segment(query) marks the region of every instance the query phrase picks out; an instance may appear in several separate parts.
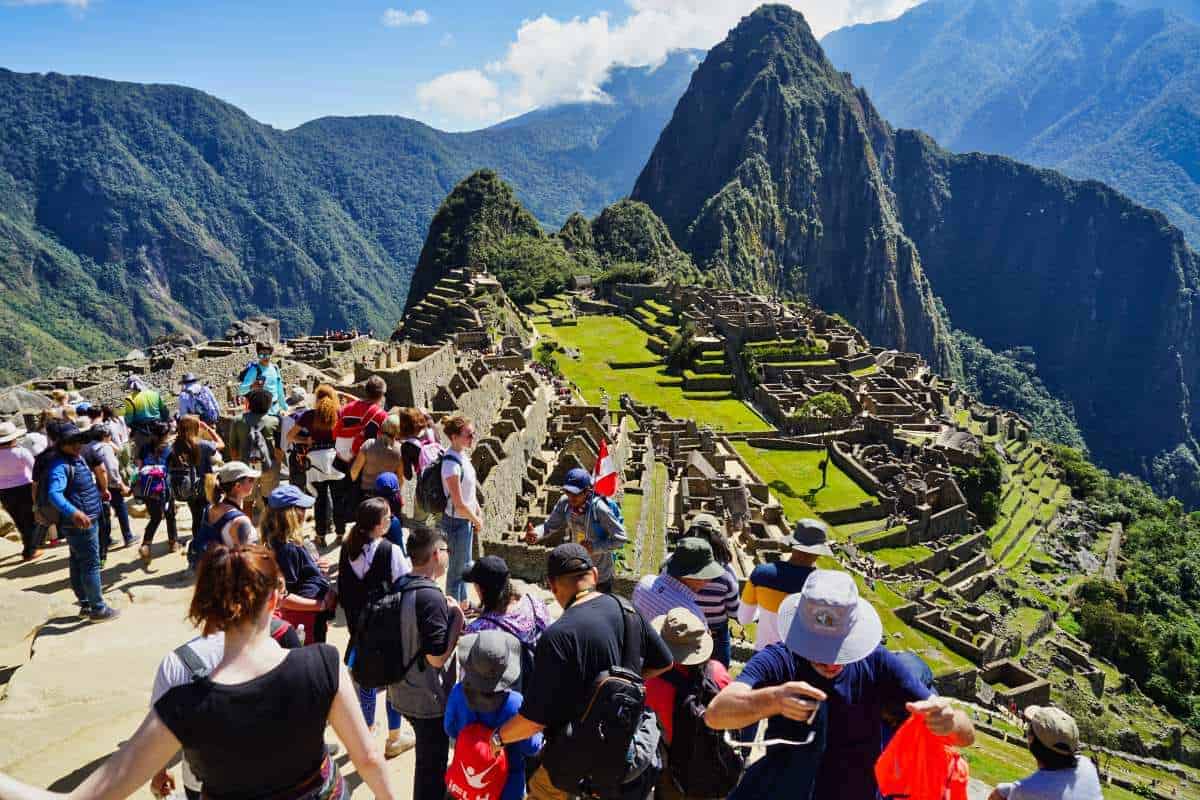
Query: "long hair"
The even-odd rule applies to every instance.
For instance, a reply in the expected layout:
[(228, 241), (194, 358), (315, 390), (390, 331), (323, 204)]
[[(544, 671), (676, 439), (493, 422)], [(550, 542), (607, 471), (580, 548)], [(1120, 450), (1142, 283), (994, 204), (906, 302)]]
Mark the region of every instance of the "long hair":
[(476, 584), (479, 589), (483, 608), (487, 611), (503, 615), (512, 601), (517, 595), (510, 579), (506, 579), (502, 587), (485, 587), (481, 584)]
[(187, 453), (187, 462), (194, 466), (198, 466), (201, 459), (200, 434), (200, 419), (194, 415), (185, 415), (179, 418), (177, 425), (177, 437), (173, 453), (179, 454), (183, 451)]
[(271, 549), (260, 545), (246, 545), (230, 547), (218, 543), (209, 547), (198, 565), (195, 589), (188, 613), (189, 618), (202, 629), (204, 635), (228, 630), (255, 619), (262, 611), (272, 592), (279, 588), (281, 574)]
[(344, 544), (345, 551), (351, 561), (359, 557), (370, 539), (370, 535), (390, 514), (390, 509), (388, 503), (384, 498), (374, 497), (362, 501), (358, 506), (355, 513), (355, 523), (348, 535)]
[(314, 416), (314, 428), (325, 432), (333, 430), (338, 420), (340, 405), (336, 391), (330, 384), (320, 384), (315, 391)]
[(392, 446), (400, 435), (401, 429), (401, 424), (400, 417), (393, 414), (386, 417), (380, 428), (377, 437), (377, 441), (381, 442), (387, 446)]
[(281, 509), (273, 509), (268, 506), (261, 516), (259, 526), (260, 535), (265, 543), (272, 546), (276, 544), (290, 543), (302, 546), (304, 542), (302, 530), (307, 510), (294, 506)]

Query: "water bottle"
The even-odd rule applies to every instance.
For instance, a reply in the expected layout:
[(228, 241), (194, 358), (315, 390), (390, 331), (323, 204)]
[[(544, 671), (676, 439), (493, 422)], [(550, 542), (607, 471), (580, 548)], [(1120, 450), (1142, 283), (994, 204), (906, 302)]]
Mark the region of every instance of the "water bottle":
[(301, 646), (304, 646), (306, 642), (306, 638), (305, 627), (302, 623), (297, 628), (297, 635)]

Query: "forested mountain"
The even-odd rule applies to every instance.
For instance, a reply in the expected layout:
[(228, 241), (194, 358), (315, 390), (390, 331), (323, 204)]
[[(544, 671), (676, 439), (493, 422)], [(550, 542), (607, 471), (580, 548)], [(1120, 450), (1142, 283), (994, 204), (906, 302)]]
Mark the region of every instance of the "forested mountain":
[(827, 60), (801, 15), (785, 6), (765, 6), (743, 20), (698, 68), (632, 194), (655, 209), (701, 270), (725, 270), (737, 282), (803, 291), (824, 308), (843, 313), (877, 343), (917, 348), (938, 366), (959, 358), (934, 295), (944, 301), (950, 322), (994, 350), (1026, 352), (1047, 390), (1070, 405), (1087, 443), (1102, 464), (1148, 476), (1192, 503), (1198, 498), (1192, 421), (1200, 401), (1200, 329), (1196, 328), (1200, 259), (1161, 214), (1140, 207), (1101, 183), (1077, 181), (998, 156), (955, 155), (917, 131), (894, 130), (877, 114), (869, 99)]
[(134, 347), (173, 330), (218, 334), (233, 317), (261, 311), (280, 318), (287, 334), (355, 325), (389, 331), (400, 317), (414, 265), (437, 206), (454, 185), (479, 167), (496, 168), (541, 223), (558, 228), (575, 210), (592, 214), (627, 193), (684, 88), (700, 54), (676, 52), (658, 69), (616, 68), (604, 87), (611, 101), (542, 109), (482, 131), (450, 134), (401, 117), (323, 118), (286, 132), (258, 123), (236, 108), (203, 93), (183, 87), (121, 83), (85, 77), (0, 73), (0, 383)]
[(850, 27), (830, 33), (823, 42), (831, 60), (868, 91), (882, 114), (893, 124), (924, 130), (949, 149), (1004, 154), (1077, 177), (1103, 180), (1144, 205), (1163, 211), (1196, 245), (1200, 245), (1200, 4), (1191, 0), (1138, 0), (1086, 2), (1079, 0), (932, 0), (891, 21)]

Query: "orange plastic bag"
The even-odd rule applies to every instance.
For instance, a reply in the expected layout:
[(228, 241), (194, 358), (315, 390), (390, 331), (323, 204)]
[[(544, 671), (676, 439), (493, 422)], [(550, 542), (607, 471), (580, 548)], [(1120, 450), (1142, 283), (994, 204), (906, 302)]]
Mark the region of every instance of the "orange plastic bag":
[(930, 732), (922, 716), (912, 715), (898, 730), (875, 764), (875, 774), (880, 794), (885, 798), (904, 798), (908, 800), (967, 800), (968, 764), (947, 737), (937, 736)]

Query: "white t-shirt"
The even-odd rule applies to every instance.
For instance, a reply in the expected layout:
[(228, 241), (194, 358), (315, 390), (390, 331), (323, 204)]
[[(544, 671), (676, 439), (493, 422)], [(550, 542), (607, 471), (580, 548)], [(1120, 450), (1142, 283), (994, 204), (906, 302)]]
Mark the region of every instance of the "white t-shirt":
[[(384, 539), (371, 539), (364, 547), (358, 558), (350, 561), (350, 567), (356, 576), (361, 580), (368, 572), (380, 543)], [(410, 560), (406, 557), (400, 547), (393, 544), (391, 548), (392, 563), (391, 568), (391, 580), (394, 582), (411, 571), (412, 567)]]
[[(193, 678), (191, 670), (186, 666), (173, 649), (161, 661), (154, 680), (150, 704), (152, 708), (157, 701), (171, 689), (191, 682)], [(210, 672), (218, 665), (223, 657), (224, 645), (224, 632), (219, 632), (209, 636), (195, 638), (187, 643)], [(202, 789), (202, 784), (193, 774), (186, 758), (182, 758), (182, 782), (186, 788), (197, 792)]]
[(996, 787), (999, 794), (1008, 800), (1103, 800), (1102, 790), (1096, 769), (1093, 763), (1085, 756), (1078, 756), (1075, 769), (1049, 770), (1039, 770), (1027, 777), (1011, 783), (1002, 783)]
[[(445, 479), (455, 475), (459, 476), (460, 491), (463, 503), (477, 513), (479, 508), (476, 496), (476, 488), (477, 484), (476, 473), (469, 457), (462, 453), (447, 451), (447, 455), (443, 460), (441, 473), (443, 488), (447, 497), (447, 506), (445, 514), (452, 518), (463, 518), (458, 514)], [(455, 455), (461, 460), (461, 464), (455, 460)]]

